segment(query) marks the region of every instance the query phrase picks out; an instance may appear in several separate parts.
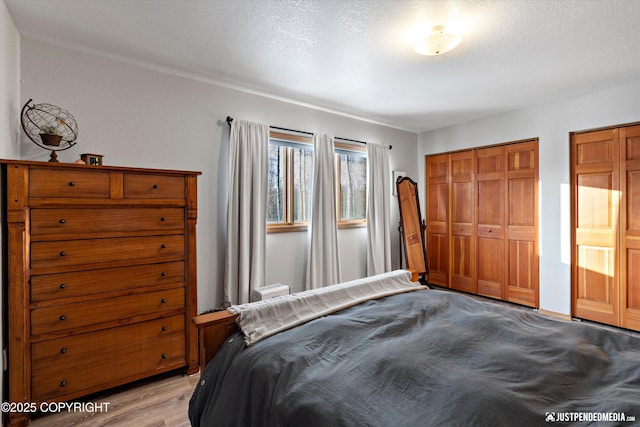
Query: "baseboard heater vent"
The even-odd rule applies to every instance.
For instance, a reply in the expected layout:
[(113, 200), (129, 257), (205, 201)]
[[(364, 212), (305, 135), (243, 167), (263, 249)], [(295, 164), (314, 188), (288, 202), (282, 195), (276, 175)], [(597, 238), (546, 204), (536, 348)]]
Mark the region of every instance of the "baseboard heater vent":
[(252, 301), (260, 301), (283, 295), (287, 295), (290, 293), (290, 289), (288, 285), (280, 283), (270, 285), (255, 289), (252, 294)]

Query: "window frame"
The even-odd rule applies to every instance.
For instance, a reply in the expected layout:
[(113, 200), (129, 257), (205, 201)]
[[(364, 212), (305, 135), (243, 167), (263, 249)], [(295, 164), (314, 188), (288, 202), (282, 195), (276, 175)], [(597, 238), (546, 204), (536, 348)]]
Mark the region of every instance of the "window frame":
[[(369, 167), (366, 147), (364, 145), (334, 141), (334, 145), (336, 164), (335, 170), (336, 182), (336, 204), (338, 229), (359, 228), (366, 227), (367, 225), (368, 195), (368, 183), (367, 176)], [(340, 155), (341, 153), (336, 150), (363, 153), (366, 160), (365, 165), (365, 186), (366, 190), (365, 205), (365, 218), (361, 219), (341, 219), (341, 205), (342, 201), (341, 186), (341, 160)]]
[[(295, 201), (293, 195), (294, 191), (293, 184), (293, 147), (285, 147), (285, 162), (284, 221), (280, 222), (267, 222), (266, 234), (277, 233), (307, 231), (309, 225), (308, 221), (295, 221), (294, 216), (294, 205)], [(338, 229), (361, 228), (367, 226), (366, 213), (368, 206), (365, 200), (365, 218), (361, 219), (341, 219), (341, 204), (342, 200), (341, 187), (341, 165), (340, 152), (349, 151), (363, 153), (366, 159), (365, 170), (365, 176), (368, 172), (368, 160), (366, 147), (357, 144), (334, 141), (334, 154), (336, 162), (334, 170), (335, 175), (336, 193), (336, 212)], [(304, 135), (281, 132), (276, 130), (270, 130), (269, 135), (269, 140), (273, 139), (300, 144), (309, 144), (313, 150), (313, 137)], [(368, 190), (366, 196), (368, 199)], [(367, 181), (364, 185), (368, 185)]]
[[(294, 190), (293, 185), (293, 147), (285, 147), (285, 165), (284, 218), (284, 222), (267, 222), (267, 234), (274, 233), (291, 232), (306, 231), (308, 228), (308, 221), (302, 222), (300, 221), (296, 222), (294, 218), (294, 202), (293, 194)], [(313, 137), (309, 136), (299, 135), (270, 130), (269, 135), (269, 140), (273, 139), (300, 144), (309, 144), (313, 150)]]

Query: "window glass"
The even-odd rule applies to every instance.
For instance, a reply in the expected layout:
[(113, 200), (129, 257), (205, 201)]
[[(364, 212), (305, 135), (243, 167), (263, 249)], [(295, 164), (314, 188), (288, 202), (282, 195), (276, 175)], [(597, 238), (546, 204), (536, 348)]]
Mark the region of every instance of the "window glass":
[[(313, 141), (311, 137), (271, 131), (269, 142), (269, 163), (267, 201), (267, 212), (268, 232), (281, 232), (306, 230), (310, 214), (310, 198), (312, 190), (311, 186), (313, 170)], [(366, 197), (367, 163), (366, 152), (360, 147), (349, 144), (336, 143), (336, 162), (338, 222), (340, 228), (366, 226)]]
[(366, 220), (366, 157), (358, 153), (343, 153), (339, 153), (340, 175), (340, 220)]
[(312, 190), (310, 187), (313, 167), (313, 141), (311, 137), (295, 135), (271, 131), (269, 142), (269, 170), (268, 181), (267, 210), (268, 232), (275, 232), (304, 230), (307, 226), (309, 215), (309, 195)]
[(267, 222), (285, 222), (286, 182), (286, 147), (269, 143), (269, 162), (267, 202)]
[(309, 217), (309, 197), (312, 190), (310, 187), (311, 183), (311, 177), (313, 169), (313, 149), (310, 147), (299, 147), (291, 148), (293, 156), (293, 196), (294, 214), (293, 216), (294, 222), (307, 222)]

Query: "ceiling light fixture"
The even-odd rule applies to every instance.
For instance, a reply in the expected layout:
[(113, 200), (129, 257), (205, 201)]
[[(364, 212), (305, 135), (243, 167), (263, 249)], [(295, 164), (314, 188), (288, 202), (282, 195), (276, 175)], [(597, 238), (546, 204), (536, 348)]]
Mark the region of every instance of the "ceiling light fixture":
[(414, 49), (417, 53), (424, 55), (439, 55), (448, 52), (457, 46), (463, 38), (460, 34), (447, 32), (446, 27), (444, 26), (434, 26), (429, 36), (415, 44)]

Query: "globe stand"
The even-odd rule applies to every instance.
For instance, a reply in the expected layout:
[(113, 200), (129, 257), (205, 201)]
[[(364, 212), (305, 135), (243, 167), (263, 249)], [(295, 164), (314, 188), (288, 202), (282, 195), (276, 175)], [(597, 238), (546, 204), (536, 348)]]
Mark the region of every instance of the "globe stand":
[(48, 162), (60, 162), (57, 160), (57, 156), (56, 151), (52, 150), (50, 156), (50, 160), (49, 158)]
[(59, 107), (46, 103), (30, 105), (32, 98), (22, 107), (21, 118), (22, 127), (26, 135), (38, 146), (47, 150), (51, 151), (49, 162), (58, 162), (56, 152), (68, 149), (75, 145), (75, 141), (78, 134), (78, 128), (74, 117), (67, 111)]
[(56, 153), (55, 148), (48, 148), (51, 147), (59, 147), (62, 140), (62, 136), (53, 134), (46, 134), (44, 133), (39, 135), (44, 145), (48, 147), (45, 148), (51, 151), (50, 158), (49, 162), (58, 162)]

